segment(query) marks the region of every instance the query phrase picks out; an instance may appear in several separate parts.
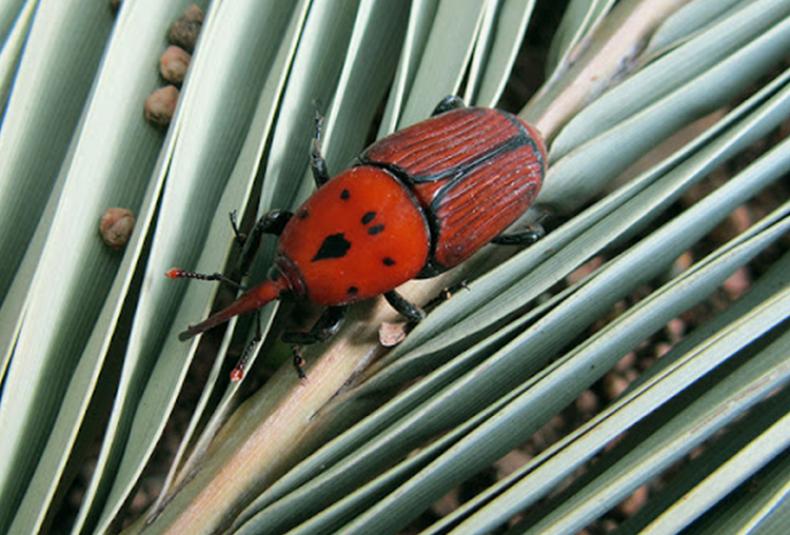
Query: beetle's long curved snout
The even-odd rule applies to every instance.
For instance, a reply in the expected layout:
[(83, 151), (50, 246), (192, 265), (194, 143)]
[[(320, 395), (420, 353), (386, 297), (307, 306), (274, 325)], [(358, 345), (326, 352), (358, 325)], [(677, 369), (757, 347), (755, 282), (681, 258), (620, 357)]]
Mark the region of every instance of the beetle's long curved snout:
[(219, 311), (200, 323), (190, 326), (186, 330), (179, 334), (179, 340), (184, 341), (225, 322), (238, 315), (253, 311), (276, 299), (285, 291), (289, 290), (288, 282), (282, 276), (272, 280), (267, 280), (247, 291), (227, 307)]

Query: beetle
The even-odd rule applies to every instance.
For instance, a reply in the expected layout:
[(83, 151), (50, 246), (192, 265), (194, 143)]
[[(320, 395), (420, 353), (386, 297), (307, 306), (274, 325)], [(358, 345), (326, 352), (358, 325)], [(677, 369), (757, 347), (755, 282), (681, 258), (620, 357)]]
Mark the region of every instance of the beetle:
[[(348, 168), (331, 179), (320, 148), (321, 121), (318, 115), (309, 162), (318, 189), (293, 213), (276, 209), (259, 218), (247, 239), (243, 239), (232, 216), (233, 228), (242, 244), (242, 273), (248, 268), (263, 233), (280, 236), (271, 277), (243, 293), (236, 301), (198, 324), (190, 326), (179, 336), (183, 341), (241, 314), (257, 310), (267, 303), (288, 294), (328, 307), (309, 332), (285, 333), (282, 338), (285, 342), (299, 345), (325, 341), (339, 329), (346, 305), (383, 294), (395, 309), (414, 323), (424, 318), (424, 311), (398, 294), (394, 288), (411, 279), (432, 277), (461, 263), (487, 243), (528, 244), (541, 237), (541, 232), (533, 229), (509, 234), (502, 233), (528, 209), (540, 190), (547, 163), (545, 144), (536, 128), (509, 112), (488, 108), (466, 107), (459, 97), (449, 96), (441, 101), (430, 118), (392, 134), (370, 145)], [(228, 281), (222, 274), (205, 275), (172, 268), (167, 276)], [(301, 358), (295, 351), (295, 364), (300, 377), (304, 377)], [(242, 361), (232, 375), (237, 381), (241, 376)]]

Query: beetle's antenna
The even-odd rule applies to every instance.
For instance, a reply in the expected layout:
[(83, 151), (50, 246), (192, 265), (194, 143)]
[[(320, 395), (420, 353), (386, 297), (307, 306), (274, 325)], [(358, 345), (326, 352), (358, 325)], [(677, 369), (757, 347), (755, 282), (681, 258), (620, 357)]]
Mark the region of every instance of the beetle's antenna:
[(179, 339), (183, 341), (187, 340), (198, 334), (206, 331), (229, 320), (238, 315), (253, 311), (278, 298), (280, 294), (290, 289), (287, 279), (279, 277), (273, 280), (267, 280), (244, 293), (239, 298), (224, 309), (214, 314), (202, 322), (188, 327), (185, 331), (179, 334)]
[(220, 281), (240, 290), (246, 290), (244, 286), (221, 273), (206, 274), (188, 271), (177, 268), (172, 268), (165, 273), (165, 276), (172, 279), (185, 278), (206, 281)]

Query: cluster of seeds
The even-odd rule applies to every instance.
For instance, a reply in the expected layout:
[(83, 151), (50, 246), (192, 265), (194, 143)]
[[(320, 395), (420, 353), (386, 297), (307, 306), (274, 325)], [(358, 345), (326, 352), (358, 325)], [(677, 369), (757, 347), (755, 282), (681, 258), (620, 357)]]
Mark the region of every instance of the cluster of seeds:
[(169, 84), (152, 92), (146, 100), (144, 109), (146, 120), (159, 127), (166, 127), (171, 121), (179, 96), (179, 88), (185, 77), (204, 18), (204, 13), (198, 5), (192, 3), (184, 12), (181, 17), (172, 24), (168, 32), (168, 40), (170, 45), (161, 56), (159, 69), (162, 77)]
[[(162, 77), (169, 84), (156, 90), (146, 99), (144, 110), (146, 121), (160, 127), (166, 127), (171, 121), (179, 96), (179, 88), (185, 77), (204, 17), (202, 9), (195, 3), (186, 8), (181, 17), (172, 24), (168, 32), (168, 40), (171, 44), (161, 56), (159, 69)], [(99, 233), (107, 247), (118, 250), (123, 248), (130, 238), (135, 222), (135, 215), (128, 208), (112, 207), (107, 209), (100, 219)], [(110, 5), (114, 12), (120, 8), (121, 0), (111, 0)]]

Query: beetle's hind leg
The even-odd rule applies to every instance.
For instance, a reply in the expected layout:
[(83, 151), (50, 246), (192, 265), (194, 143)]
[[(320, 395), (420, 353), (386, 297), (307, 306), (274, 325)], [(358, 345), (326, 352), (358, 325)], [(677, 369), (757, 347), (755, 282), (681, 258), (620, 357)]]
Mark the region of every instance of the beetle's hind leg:
[(313, 139), (311, 144), (310, 159), (310, 164), (312, 172), (317, 188), (319, 188), (329, 180), (329, 174), (326, 162), (321, 152), (321, 142), (323, 130), (323, 126), (324, 118), (319, 111), (316, 110), (314, 119), (315, 123), (315, 130)]
[(533, 225), (531, 228), (507, 234), (502, 234), (494, 238), (491, 243), (502, 245), (529, 245), (536, 242), (545, 235), (545, 231), (541, 225)]
[(432, 112), (431, 116), (435, 116), (455, 109), (462, 108), (466, 107), (464, 101), (459, 97), (455, 95), (448, 95), (441, 100)]
[(424, 310), (409, 301), (393, 289), (392, 291), (386, 292), (384, 295), (389, 304), (394, 308), (402, 315), (412, 322), (418, 322), (425, 318), (426, 314)]

